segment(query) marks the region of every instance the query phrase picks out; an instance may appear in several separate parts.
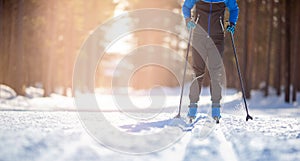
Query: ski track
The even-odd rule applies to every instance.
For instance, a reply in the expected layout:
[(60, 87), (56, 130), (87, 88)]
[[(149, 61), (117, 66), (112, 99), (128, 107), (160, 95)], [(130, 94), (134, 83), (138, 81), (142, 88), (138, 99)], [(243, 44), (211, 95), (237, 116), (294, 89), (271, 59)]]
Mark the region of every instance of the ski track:
[[(202, 120), (197, 123), (192, 131), (190, 142), (186, 144), (190, 146), (186, 148), (189, 149), (187, 154), (184, 160), (199, 160), (200, 157), (201, 159), (202, 160), (206, 160), (227, 161), (238, 161), (236, 153), (231, 143), (226, 138), (223, 132), (223, 128), (221, 128), (222, 124), (215, 125), (214, 120), (204, 121)], [(202, 127), (204, 127), (209, 127), (206, 129)]]
[(297, 118), (290, 116), (285, 117), (275, 116), (256, 116), (253, 121), (245, 122), (243, 117), (238, 117), (234, 115), (226, 115), (226, 117), (222, 120), (223, 122), (222, 130), (224, 133), (225, 138), (231, 142), (233, 149), (235, 149), (237, 156), (238, 160), (261, 161), (293, 161), (300, 160), (300, 122), (299, 118)]
[[(197, 126), (190, 132), (186, 132), (182, 138), (169, 147), (161, 151), (144, 155), (132, 155), (122, 154), (105, 148), (89, 137), (80, 123), (77, 113), (73, 112), (46, 112), (24, 111), (0, 111), (0, 161), (39, 161), (37, 160), (50, 161), (54, 160), (61, 161), (94, 161), (98, 160), (105, 161), (117, 160), (127, 161), (152, 161), (161, 160), (184, 161), (206, 160), (213, 161), (236, 161), (240, 160), (249, 161), (263, 161), (268, 160), (277, 161), (291, 161), (300, 160), (300, 119), (291, 116), (283, 117), (255, 116), (254, 120), (246, 123), (243, 118), (232, 115), (223, 114), (220, 124), (211, 128), (209, 124), (204, 126), (205, 120), (200, 119), (198, 129)], [(144, 127), (133, 127), (139, 129), (126, 129), (139, 133), (149, 129), (157, 129), (166, 128), (162, 125), (164, 121), (157, 121), (144, 124)], [(118, 121), (124, 125), (129, 124), (122, 119)], [(204, 130), (199, 127), (210, 127)], [(112, 117), (117, 115), (114, 113), (110, 113)], [(202, 135), (203, 130), (206, 135)]]
[[(215, 130), (216, 137), (220, 143), (219, 150), (221, 154), (223, 160), (226, 161), (238, 161), (235, 150), (233, 149), (232, 144), (228, 141), (226, 139), (224, 133), (223, 133), (221, 128), (219, 127), (217, 127)], [(220, 125), (216, 125), (218, 126)]]

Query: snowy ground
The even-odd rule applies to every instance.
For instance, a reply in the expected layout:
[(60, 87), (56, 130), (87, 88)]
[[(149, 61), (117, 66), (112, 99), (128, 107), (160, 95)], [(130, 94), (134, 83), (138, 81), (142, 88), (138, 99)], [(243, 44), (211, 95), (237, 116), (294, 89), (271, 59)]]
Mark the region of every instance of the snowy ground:
[[(256, 91), (252, 92), (252, 99), (248, 100), (251, 114), (255, 117), (253, 121), (245, 122), (245, 113), (241, 104), (241, 95), (234, 90), (228, 90), (224, 99), (222, 119), (220, 125), (212, 126), (206, 136), (201, 135), (205, 126), (207, 109), (209, 109), (209, 90), (205, 88), (201, 98), (201, 109), (199, 115), (201, 118), (196, 127), (191, 131), (179, 131), (180, 137), (171, 144), (151, 153), (135, 155), (122, 152), (118, 152), (98, 143), (92, 136), (77, 112), (72, 98), (64, 97), (57, 95), (53, 95), (47, 98), (33, 98), (19, 97), (7, 99), (0, 99), (0, 142), (0, 161), (20, 161), (24, 160), (37, 161), (50, 161), (55, 160), (62, 161), (66, 161), (121, 160), (135, 161), (144, 160), (154, 160), (190, 161), (200, 160), (233, 161), (237, 160), (248, 161), (259, 161), (263, 160), (282, 161), (291, 161), (300, 160), (300, 110), (299, 103), (289, 104), (283, 103), (283, 97), (271, 96), (267, 98), (263, 97), (262, 93)], [(181, 130), (179, 124), (172, 124), (172, 118), (176, 110), (178, 102), (178, 96), (170, 95), (166, 100), (166, 107), (160, 114), (145, 120), (135, 120), (126, 116), (131, 113), (123, 115), (115, 110), (109, 108), (112, 104), (108, 94), (100, 98), (100, 102), (104, 102), (105, 106), (102, 113), (112, 125), (122, 132), (138, 136), (145, 136), (160, 132), (167, 129), (167, 131), (176, 131)], [(132, 143), (131, 151), (140, 146), (146, 149), (150, 145), (160, 145), (169, 138), (162, 134), (161, 137), (156, 137), (152, 138), (144, 137), (147, 144), (139, 143)], [(114, 134), (109, 132), (110, 129), (104, 128), (100, 133), (104, 133), (111, 134), (111, 140), (120, 141), (124, 141), (124, 138), (114, 138)], [(145, 96), (141, 95), (135, 98), (141, 102), (145, 101)], [(84, 111), (93, 115), (94, 111)]]

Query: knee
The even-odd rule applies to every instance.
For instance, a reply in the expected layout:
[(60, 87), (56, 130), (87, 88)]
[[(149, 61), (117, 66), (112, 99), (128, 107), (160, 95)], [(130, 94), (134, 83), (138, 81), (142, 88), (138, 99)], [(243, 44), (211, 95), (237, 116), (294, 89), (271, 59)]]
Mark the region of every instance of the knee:
[(201, 76), (205, 74), (205, 68), (194, 66), (193, 65), (194, 74), (195, 72), (195, 77), (197, 77)]

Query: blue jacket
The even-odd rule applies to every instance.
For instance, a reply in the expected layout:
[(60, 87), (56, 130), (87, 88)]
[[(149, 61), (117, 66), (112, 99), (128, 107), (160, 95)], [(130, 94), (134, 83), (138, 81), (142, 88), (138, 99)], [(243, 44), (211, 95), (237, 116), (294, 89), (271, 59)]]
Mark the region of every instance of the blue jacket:
[[(235, 24), (236, 24), (238, 18), (239, 10), (236, 0), (201, 0), (208, 3), (219, 3), (224, 2), (229, 11), (230, 15), (229, 17), (229, 21)], [(194, 6), (199, 0), (185, 0), (184, 5), (183, 3), (182, 11), (185, 19), (186, 18), (190, 18), (191, 16), (191, 10)]]

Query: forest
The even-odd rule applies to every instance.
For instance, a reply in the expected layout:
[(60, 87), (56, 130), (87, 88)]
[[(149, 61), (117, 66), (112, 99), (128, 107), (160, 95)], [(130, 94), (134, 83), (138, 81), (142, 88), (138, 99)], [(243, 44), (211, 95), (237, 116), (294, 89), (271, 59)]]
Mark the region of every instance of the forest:
[[(56, 92), (66, 95), (71, 90), (73, 70), (77, 55), (83, 43), (95, 28), (109, 19), (123, 12), (147, 8), (165, 9), (180, 14), (183, 0), (154, 0), (150, 1), (134, 0), (21, 0), (0, 0), (0, 83), (12, 87), (20, 95), (25, 95), (25, 89), (31, 86), (44, 89), (44, 95), (48, 96), (52, 93)], [(300, 89), (300, 77), (297, 71), (300, 67), (299, 42), (300, 0), (238, 0), (240, 11), (235, 36), (237, 49), (246, 89), (247, 98), (251, 97), (251, 90), (262, 90), (265, 96), (285, 94), (285, 102), (295, 102), (297, 93)], [(152, 44), (166, 44), (183, 56), (186, 46), (181, 45), (182, 41), (168, 41), (177, 38), (173, 35), (155, 31), (133, 32), (135, 41), (131, 42), (139, 45)], [(229, 35), (225, 37), (225, 43), (224, 64), (226, 68), (227, 87), (240, 89), (234, 58)], [(110, 77), (106, 76), (104, 71), (99, 69), (96, 74), (95, 87), (108, 88)], [(179, 82), (173, 81), (173, 77), (163, 73), (161, 79), (167, 80), (161, 85), (170, 86), (176, 86)], [(116, 59), (122, 58), (122, 54), (115, 52), (106, 58), (108, 64)], [(155, 82), (157, 71), (152, 69), (145, 73), (151, 81)], [(150, 85), (133, 85), (133, 87), (140, 89), (152, 87)], [(210, 85), (207, 77), (205, 85)], [(181, 30), (186, 30), (184, 24)], [(141, 74), (140, 79), (145, 77)], [(163, 58), (167, 60), (171, 58)]]

